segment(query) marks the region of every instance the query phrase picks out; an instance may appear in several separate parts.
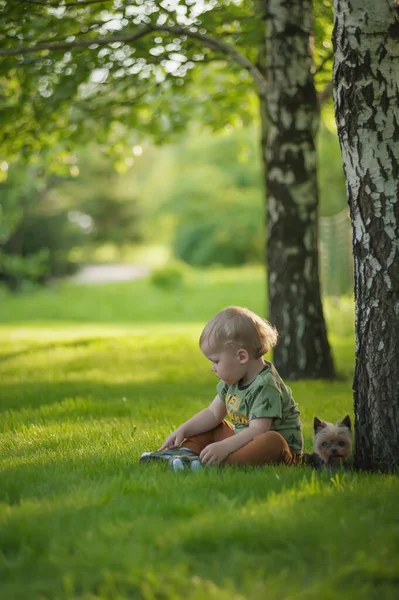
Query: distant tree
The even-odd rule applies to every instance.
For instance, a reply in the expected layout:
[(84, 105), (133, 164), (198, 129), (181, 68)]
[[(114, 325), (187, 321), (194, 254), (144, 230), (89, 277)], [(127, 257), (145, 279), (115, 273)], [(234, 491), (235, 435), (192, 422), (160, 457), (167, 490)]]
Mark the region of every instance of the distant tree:
[(334, 83), (334, 96), (337, 124), (347, 185), (347, 191), (353, 228), (353, 244), (356, 310), (356, 365), (354, 381), (355, 424), (355, 466), (362, 469), (378, 469), (385, 471), (399, 467), (399, 208), (399, 118), (398, 114), (399, 80), (398, 60), (399, 52), (399, 4), (394, 0), (377, 3), (372, 0), (335, 0), (335, 22), (333, 39), (335, 50)]
[[(121, 131), (144, 128), (161, 140), (171, 131), (181, 131), (190, 119), (201, 116), (204, 121), (219, 126), (251, 113), (251, 102), (245, 101), (249, 80), (243, 73), (247, 72), (253, 80), (260, 102), (263, 126), (262, 149), (265, 165), (271, 161), (265, 180), (270, 189), (267, 262), (271, 297), (269, 317), (278, 326), (281, 335), (274, 359), (282, 375), (293, 378), (335, 376), (321, 304), (318, 276), (316, 167), (314, 137), (318, 119), (318, 109), (312, 77), (311, 36), (313, 32), (310, 0), (281, 0), (237, 2), (230, 0), (199, 4), (190, 0), (174, 3), (85, 0), (76, 2), (30, 1), (11, 3), (0, 0), (2, 28), (0, 78), (7, 92), (1, 136), (9, 151), (31, 153), (45, 138), (49, 144), (61, 137), (66, 145), (89, 136), (117, 138)], [(206, 66), (204, 73), (213, 78), (199, 87), (198, 65)], [(215, 60), (211, 70), (206, 64)], [(230, 65), (226, 72), (226, 59)]]

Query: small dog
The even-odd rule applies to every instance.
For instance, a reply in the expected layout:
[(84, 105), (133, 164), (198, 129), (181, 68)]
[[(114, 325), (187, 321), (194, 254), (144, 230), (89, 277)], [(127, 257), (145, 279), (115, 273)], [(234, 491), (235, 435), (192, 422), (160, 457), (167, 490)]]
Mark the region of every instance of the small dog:
[(315, 453), (311, 454), (304, 454), (303, 459), (303, 463), (318, 468), (324, 467), (328, 469), (338, 468), (345, 465), (351, 453), (352, 441), (351, 421), (348, 414), (343, 420), (335, 425), (322, 421), (316, 417), (314, 419), (314, 435), (313, 440)]

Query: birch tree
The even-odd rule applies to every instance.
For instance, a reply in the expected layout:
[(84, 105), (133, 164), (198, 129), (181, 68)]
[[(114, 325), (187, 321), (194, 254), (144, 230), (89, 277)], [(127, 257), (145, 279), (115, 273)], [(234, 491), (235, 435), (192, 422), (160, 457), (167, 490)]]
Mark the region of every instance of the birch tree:
[(385, 471), (399, 467), (399, 109), (399, 4), (392, 0), (377, 3), (373, 0), (335, 0), (335, 18), (333, 39), (335, 52), (334, 77), (334, 101), (353, 230), (353, 243), (356, 313), (356, 364), (354, 380), (355, 431), (355, 465), (362, 469), (379, 469)]
[(316, 146), (315, 141), (319, 118), (319, 108), (312, 71), (312, 57), (310, 42), (313, 30), (312, 0), (263, 0), (265, 31), (265, 71), (267, 84), (264, 98), (260, 96), (262, 119), (262, 146), (267, 195), (267, 248), (269, 311), (271, 320), (284, 334), (274, 352), (274, 361), (278, 369), (288, 378), (311, 377), (331, 377), (335, 372), (327, 336), (321, 301), (318, 258), (318, 196)]

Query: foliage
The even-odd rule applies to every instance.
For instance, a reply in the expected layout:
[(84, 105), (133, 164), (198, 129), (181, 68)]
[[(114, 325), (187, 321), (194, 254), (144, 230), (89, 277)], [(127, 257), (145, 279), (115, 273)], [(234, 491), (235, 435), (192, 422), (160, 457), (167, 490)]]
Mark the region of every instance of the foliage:
[[(264, 228), (263, 188), (260, 152), (257, 142), (258, 132), (256, 127), (244, 128), (212, 134), (193, 127), (178, 144), (167, 146), (161, 149), (151, 148), (151, 160), (140, 165), (140, 176), (147, 176), (147, 186), (139, 192), (139, 198), (152, 212), (146, 215), (158, 226), (148, 233), (149, 239), (155, 234), (158, 240), (162, 223), (169, 215), (170, 238), (177, 256), (193, 265), (259, 263), (263, 262)], [(341, 212), (346, 206), (346, 197), (338, 141), (334, 133), (322, 125), (319, 135), (319, 156), (320, 215), (328, 216)], [(153, 163), (157, 169), (157, 178), (151, 178)], [(133, 181), (136, 177), (134, 168), (131, 175)]]
[[(143, 242), (172, 244), (178, 257), (194, 265), (257, 263), (263, 262), (263, 234), (264, 228), (263, 187), (256, 127), (226, 130), (217, 134), (192, 126), (179, 142), (159, 148), (147, 143), (133, 148), (130, 157), (120, 164), (117, 172), (103, 148), (90, 144), (69, 156), (69, 177), (45, 176), (44, 160), (35, 167), (11, 166), (8, 180), (0, 184), (2, 213), (2, 245), (7, 240), (29, 206), (29, 218), (25, 215), (25, 255), (62, 242), (65, 261), (69, 255), (73, 261), (92, 260), (99, 247), (107, 243), (122, 252), (128, 246)], [(320, 213), (323, 217), (334, 214), (346, 207), (346, 201), (337, 136), (322, 126), (319, 137), (319, 181), (321, 201)], [(52, 252), (48, 274), (60, 274), (70, 271), (58, 265), (61, 254)], [(77, 253), (74, 249), (83, 244), (86, 249)], [(60, 235), (60, 228), (65, 229), (65, 235)]]
[[(192, 119), (217, 128), (244, 122), (256, 115), (257, 106), (253, 81), (247, 71), (256, 65), (263, 37), (263, 23), (257, 12), (259, 4), (255, 1), (217, 0), (198, 3), (191, 0), (167, 3), (125, 1), (64, 3), (56, 6), (51, 1), (10, 3), (2, 0), (0, 4), (0, 52), (3, 56), (0, 66), (0, 86), (5, 102), (2, 110), (0, 136), (2, 150), (8, 158), (20, 153), (29, 158), (45, 144), (53, 148), (53, 157), (62, 163), (61, 149), (69, 153), (77, 141), (91, 140), (106, 141), (117, 155), (122, 156), (128, 146), (119, 145), (119, 141), (135, 143), (139, 130), (159, 141), (164, 141), (181, 132)], [(317, 21), (315, 29), (315, 61), (319, 68), (315, 77), (320, 79), (325, 71), (331, 70), (331, 62), (325, 61), (331, 26), (331, 1), (323, 0), (315, 11)], [(239, 54), (246, 65), (236, 61)], [(56, 149), (55, 142), (63, 142)], [(30, 51), (35, 46), (43, 49)]]
[(195, 133), (176, 149), (176, 160), (182, 172), (171, 191), (171, 197), (162, 210), (176, 215), (177, 222), (173, 245), (176, 256), (194, 266), (208, 266), (212, 264), (227, 265), (238, 265), (252, 262), (261, 263), (263, 258), (263, 237), (264, 223), (262, 194), (258, 156), (253, 129), (233, 133), (227, 132), (216, 137), (204, 136)]
[(151, 274), (150, 281), (154, 286), (166, 291), (174, 291), (181, 290), (185, 279), (185, 269), (177, 263), (167, 265), (166, 267), (155, 269)]
[(120, 247), (127, 244), (137, 243), (142, 240), (140, 228), (141, 217), (140, 210), (130, 187), (101, 152), (101, 148), (89, 146), (83, 150), (69, 157), (69, 178), (48, 174), (48, 161), (45, 154), (35, 157), (35, 165), (12, 164), (8, 178), (0, 184), (2, 216), (0, 238), (3, 253), (0, 269), (0, 278), (6, 281), (12, 288), (18, 288), (24, 280), (42, 282), (51, 277), (58, 277), (72, 272), (76, 268), (75, 261), (70, 260), (71, 251), (78, 246), (95, 246), (108, 242)]
[(47, 248), (41, 248), (38, 252), (25, 256), (18, 254), (8, 254), (4, 251), (0, 251), (0, 280), (4, 280), (11, 290), (16, 290), (27, 283), (37, 283), (42, 281), (50, 274), (49, 256), (49, 252)]
[(54, 177), (47, 177), (44, 173), (42, 166), (39, 162), (35, 167), (16, 164), (10, 168), (10, 177), (0, 185), (4, 222), (1, 242), (0, 279), (4, 281), (13, 289), (17, 289), (25, 282), (43, 282), (50, 277), (61, 276), (72, 272), (76, 266), (69, 261), (69, 251), (73, 246), (84, 242), (84, 235), (79, 227), (68, 219), (68, 212), (52, 203), (47, 194), (55, 182)]
[[(3, 109), (2, 146), (10, 154), (20, 151), (27, 155), (38, 149), (38, 142), (51, 144), (57, 139), (70, 149), (72, 141), (97, 139), (115, 143), (119, 139), (131, 138), (129, 131), (143, 129), (160, 141), (183, 129), (193, 116), (193, 108), (186, 99), (193, 77), (194, 67), (217, 57), (225, 67), (225, 57), (218, 52), (213, 52), (194, 39), (179, 35), (172, 31), (150, 31), (150, 27), (172, 27), (178, 24), (194, 31), (214, 29), (213, 33), (242, 44), (250, 37), (255, 40), (253, 29), (243, 37), (240, 24), (248, 23), (248, 9), (231, 1), (199, 6), (192, 2), (180, 3), (175, 9), (171, 5), (148, 2), (138, 4), (129, 1), (104, 7), (103, 3), (75, 3), (54, 9), (50, 3), (0, 3), (3, 36), (0, 47), (5, 50), (23, 46), (28, 47), (42, 43), (71, 43), (69, 48), (7, 57), (2, 61), (0, 77), (8, 101)], [(219, 110), (224, 112), (224, 124), (239, 111), (238, 92), (246, 95), (249, 81), (233, 64), (230, 68), (229, 85), (233, 85), (237, 95), (221, 94), (211, 86), (204, 90), (201, 102), (195, 107), (195, 115), (207, 114), (213, 92), (218, 93)], [(134, 43), (115, 42), (79, 48), (79, 43), (101, 38), (138, 36)], [(24, 106), (23, 120), (20, 115), (20, 106)], [(220, 124), (220, 112), (215, 116)]]
[(72, 154), (73, 164), (72, 176), (66, 178), (56, 187), (52, 191), (52, 201), (56, 204), (67, 208), (70, 212), (70, 217), (86, 230), (87, 242), (94, 246), (108, 242), (118, 246), (137, 243), (142, 241), (141, 222), (144, 202), (139, 205), (135, 189), (137, 185), (133, 177), (127, 177), (125, 173), (133, 163), (132, 156), (126, 158), (125, 162), (118, 165), (118, 170), (98, 145), (91, 144)]
[(320, 190), (320, 201), (321, 215), (326, 217), (337, 214), (347, 207), (347, 200), (345, 186), (345, 181), (338, 138), (336, 130), (332, 131), (323, 124), (321, 124), (318, 140), (318, 182)]
[(313, 3), (314, 35), (313, 42), (314, 40), (313, 54), (315, 69), (315, 75), (314, 79), (316, 88), (319, 93), (323, 93), (326, 88), (332, 89), (331, 87), (333, 60), (332, 35), (333, 27), (333, 0), (319, 0)]
[[(174, 250), (177, 257), (194, 266), (200, 267), (214, 265), (234, 266), (252, 263), (261, 263), (263, 258), (262, 243), (262, 222), (259, 218), (261, 212), (247, 210), (245, 204), (238, 202), (231, 202), (229, 209), (235, 212), (225, 214), (220, 210), (213, 213), (211, 217), (201, 222), (192, 220), (188, 217), (178, 228), (174, 242)], [(245, 201), (245, 197), (240, 199)]]
[(4, 162), (4, 169), (3, 174), (9, 171), (11, 175), (3, 177), (0, 181), (0, 244), (6, 243), (10, 238), (22, 217), (25, 205), (29, 202), (29, 198), (33, 196), (37, 196), (42, 193), (46, 186), (45, 179), (41, 170), (33, 166), (28, 167), (24, 165), (14, 165), (10, 170), (8, 163)]

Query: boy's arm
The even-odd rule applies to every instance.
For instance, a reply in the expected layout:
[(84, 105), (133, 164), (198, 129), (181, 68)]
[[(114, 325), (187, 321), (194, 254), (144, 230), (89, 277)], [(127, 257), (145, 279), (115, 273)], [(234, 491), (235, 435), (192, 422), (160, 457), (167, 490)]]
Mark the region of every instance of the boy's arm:
[(174, 448), (179, 447), (181, 443), (185, 438), (208, 431), (220, 424), (227, 413), (224, 401), (217, 395), (208, 407), (195, 415), (177, 428), (165, 441), (159, 450), (163, 450), (169, 448)]
[(250, 421), (249, 426), (233, 436), (221, 441), (209, 445), (201, 452), (200, 457), (202, 463), (209, 465), (216, 465), (223, 461), (227, 456), (252, 441), (255, 436), (270, 430), (273, 418), (258, 418)]

